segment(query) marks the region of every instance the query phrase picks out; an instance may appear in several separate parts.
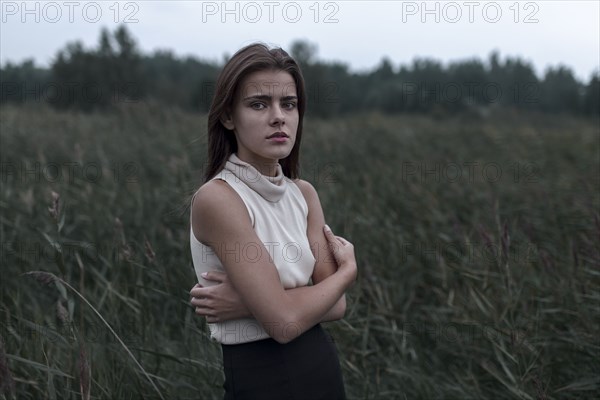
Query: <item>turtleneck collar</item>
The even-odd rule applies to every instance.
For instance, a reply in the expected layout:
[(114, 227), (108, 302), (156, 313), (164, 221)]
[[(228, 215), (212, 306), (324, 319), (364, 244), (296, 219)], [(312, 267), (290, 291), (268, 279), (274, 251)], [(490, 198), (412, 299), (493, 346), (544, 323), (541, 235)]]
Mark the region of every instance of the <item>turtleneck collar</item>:
[(285, 193), (287, 186), (287, 182), (283, 173), (281, 165), (278, 162), (276, 169), (276, 174), (274, 177), (263, 175), (252, 165), (238, 158), (236, 153), (232, 153), (225, 164), (225, 168), (252, 189), (268, 201), (273, 202), (278, 202)]

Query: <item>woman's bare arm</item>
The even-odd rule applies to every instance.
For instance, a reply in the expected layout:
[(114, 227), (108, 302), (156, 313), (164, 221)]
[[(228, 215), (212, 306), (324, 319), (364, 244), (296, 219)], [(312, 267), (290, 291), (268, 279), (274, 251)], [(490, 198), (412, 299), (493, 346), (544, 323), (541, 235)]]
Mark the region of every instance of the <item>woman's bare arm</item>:
[[(328, 277), (335, 273), (338, 268), (333, 254), (323, 231), (325, 220), (324, 214), (320, 200), (316, 190), (310, 183), (301, 179), (295, 181), (302, 193), (308, 206), (307, 227), (307, 236), (314, 256), (316, 260), (314, 270), (311, 278), (314, 285), (318, 284)], [(345, 294), (342, 295), (330, 310), (322, 317), (320, 322), (339, 320), (344, 316), (346, 309), (346, 301)]]
[[(202, 286), (198, 283), (189, 291), (192, 298), (190, 301), (191, 305), (195, 307), (195, 312), (199, 315), (206, 318), (207, 323), (214, 323), (244, 318), (255, 318), (250, 311), (243, 300), (240, 295), (232, 285), (226, 273), (219, 271), (209, 271), (203, 277), (203, 279), (218, 283), (210, 286)], [(326, 314), (322, 316), (319, 322), (334, 321), (343, 318), (346, 306), (345, 299), (345, 294), (338, 301)], [(284, 289), (288, 292), (302, 291), (303, 287)]]
[[(196, 307), (196, 312), (206, 318), (208, 322), (219, 322), (234, 319), (254, 317), (231, 284), (226, 274), (211, 270), (204, 279), (220, 283), (220, 285), (204, 287), (197, 284), (190, 293), (196, 297), (191, 300), (192, 305)], [(307, 234), (312, 252), (316, 260), (311, 283), (317, 284), (334, 273), (338, 268), (322, 228), (325, 223), (324, 213), (317, 192), (309, 182), (298, 179), (296, 183), (303, 195), (308, 206), (307, 227)], [(346, 299), (344, 294), (338, 300), (321, 318), (319, 322), (335, 321), (343, 318), (346, 310)], [(290, 293), (298, 291), (299, 295), (305, 294), (302, 286), (285, 290)]]
[[(306, 293), (285, 291), (281, 285), (279, 275), (266, 249), (252, 227), (244, 204), (235, 191), (225, 182), (215, 180), (207, 183), (198, 191), (193, 203), (193, 216), (192, 227), (197, 238), (202, 242), (210, 246), (220, 259), (232, 284), (240, 294), (248, 309), (274, 339), (281, 343), (287, 343), (319, 322), (336, 303), (356, 278), (356, 267), (352, 244), (340, 242), (340, 248), (336, 255), (342, 262), (337, 271), (313, 286), (306, 287)], [(243, 251), (249, 245), (261, 248), (261, 253), (259, 259), (247, 260), (243, 255)]]

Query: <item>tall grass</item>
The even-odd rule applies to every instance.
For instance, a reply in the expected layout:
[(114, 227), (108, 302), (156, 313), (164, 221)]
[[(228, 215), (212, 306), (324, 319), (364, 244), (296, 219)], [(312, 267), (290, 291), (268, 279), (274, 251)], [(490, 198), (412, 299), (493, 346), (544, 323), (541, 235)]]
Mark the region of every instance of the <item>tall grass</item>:
[[(598, 121), (562, 116), (497, 111), (486, 117), (470, 115), (440, 117), (363, 115), (329, 120), (308, 119), (305, 124), (302, 155), (302, 176), (317, 187), (328, 225), (355, 244), (360, 279), (348, 295), (348, 310), (344, 320), (327, 324), (339, 350), (348, 393), (352, 399), (452, 398), (531, 399), (594, 398), (600, 394), (599, 342), (600, 324), (600, 178)], [(219, 345), (210, 341), (204, 322), (189, 306), (189, 290), (195, 282), (189, 249), (189, 195), (200, 185), (205, 161), (205, 117), (153, 105), (132, 104), (111, 115), (60, 113), (42, 107), (0, 108), (2, 187), (0, 195), (2, 248), (0, 359), (1, 394), (5, 399), (169, 398), (176, 399), (221, 398), (223, 379)], [(41, 270), (57, 277), (43, 283), (26, 273)]]

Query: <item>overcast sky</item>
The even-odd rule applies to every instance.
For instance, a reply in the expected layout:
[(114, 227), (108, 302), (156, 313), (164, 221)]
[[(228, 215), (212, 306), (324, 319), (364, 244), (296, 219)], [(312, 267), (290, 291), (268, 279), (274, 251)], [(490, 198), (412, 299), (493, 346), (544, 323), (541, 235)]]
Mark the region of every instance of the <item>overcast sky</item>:
[(318, 45), (318, 59), (345, 61), (355, 71), (374, 68), (385, 55), (396, 65), (409, 63), (416, 57), (434, 58), (444, 62), (474, 57), (486, 60), (493, 49), (499, 50), (502, 60), (506, 56), (519, 56), (533, 63), (539, 77), (548, 66), (563, 64), (571, 67), (579, 80), (588, 81), (591, 73), (600, 67), (600, 2), (596, 0), (586, 1), (427, 1), (424, 6), (422, 1), (255, 1), (214, 1), (93, 1), (5, 1), (1, 2), (0, 61), (4, 66), (6, 61), (19, 62), (27, 58), (35, 58), (36, 64), (47, 66), (60, 48), (70, 41), (79, 40), (87, 47), (96, 47), (101, 27), (113, 30), (121, 23), (125, 23), (143, 52), (148, 53), (158, 49), (170, 49), (179, 56), (191, 55), (210, 60), (222, 60), (224, 54), (231, 54), (244, 45), (257, 40), (287, 48), (296, 39), (304, 39)]

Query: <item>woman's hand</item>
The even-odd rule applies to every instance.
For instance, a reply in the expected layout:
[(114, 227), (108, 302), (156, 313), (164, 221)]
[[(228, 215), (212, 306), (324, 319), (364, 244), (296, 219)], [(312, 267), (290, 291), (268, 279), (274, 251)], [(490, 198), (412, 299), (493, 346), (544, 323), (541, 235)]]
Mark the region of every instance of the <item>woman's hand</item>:
[(349, 286), (356, 280), (357, 274), (357, 268), (353, 244), (344, 238), (339, 236), (334, 235), (328, 225), (324, 225), (324, 232), (338, 267), (338, 272), (342, 272), (347, 276)]
[(212, 323), (235, 319), (251, 317), (252, 315), (247, 308), (239, 294), (232, 285), (228, 278), (227, 274), (219, 271), (211, 271), (202, 277), (206, 280), (220, 282), (217, 285), (206, 287), (196, 284), (190, 291), (192, 298), (190, 302), (195, 308), (195, 313), (206, 318), (207, 323)]

